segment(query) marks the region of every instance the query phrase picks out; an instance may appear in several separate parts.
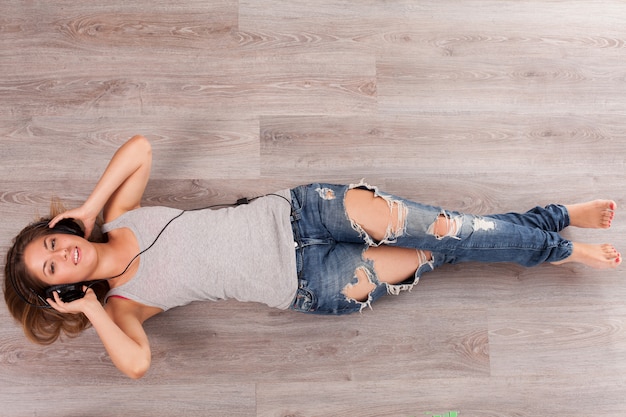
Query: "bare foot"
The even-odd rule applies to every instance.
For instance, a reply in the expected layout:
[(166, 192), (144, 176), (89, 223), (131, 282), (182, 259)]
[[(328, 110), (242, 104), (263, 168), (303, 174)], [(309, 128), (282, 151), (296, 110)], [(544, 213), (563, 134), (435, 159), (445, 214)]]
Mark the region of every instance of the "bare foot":
[(578, 262), (597, 269), (602, 269), (615, 268), (620, 265), (622, 261), (621, 255), (611, 244), (600, 244), (602, 245), (587, 244), (574, 242), (572, 255), (562, 261), (552, 263), (558, 265), (573, 262)]
[(607, 229), (609, 228), (614, 217), (614, 212), (617, 206), (615, 202), (611, 200), (595, 200), (589, 202), (570, 205), (565, 206), (568, 211), (570, 219), (570, 225), (582, 228), (592, 228)]

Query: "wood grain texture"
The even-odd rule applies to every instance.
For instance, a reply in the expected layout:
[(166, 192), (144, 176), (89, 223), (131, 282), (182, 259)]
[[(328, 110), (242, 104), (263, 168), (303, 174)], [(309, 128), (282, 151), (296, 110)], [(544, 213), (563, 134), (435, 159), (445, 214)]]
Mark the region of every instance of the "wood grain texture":
[[(566, 238), (597, 243), (610, 242), (626, 252), (625, 196), (626, 164), (625, 2), (593, 1), (323, 0), (184, 0), (84, 2), (7, 0), (0, 7), (0, 250), (5, 253), (13, 237), (27, 222), (47, 213), (52, 197), (73, 208), (85, 200), (115, 149), (136, 132), (149, 136), (155, 150), (152, 175), (143, 204), (191, 208), (231, 202), (314, 181), (356, 183), (363, 178), (389, 192), (447, 208), (484, 214), (525, 209), (554, 202), (570, 203), (597, 198), (615, 198), (619, 209), (611, 231), (566, 230)], [(5, 308), (0, 308), (0, 415), (10, 417), (33, 416), (373, 416), (416, 417), (458, 412), (459, 417), (626, 415), (626, 354), (624, 266), (609, 272), (570, 265), (563, 267), (465, 264), (445, 267), (425, 275), (413, 292), (383, 299), (370, 311), (348, 317), (316, 317), (235, 302), (195, 303), (153, 318), (145, 324), (154, 353), (151, 371), (140, 381), (127, 380), (113, 367), (93, 330), (45, 348), (29, 344)]]

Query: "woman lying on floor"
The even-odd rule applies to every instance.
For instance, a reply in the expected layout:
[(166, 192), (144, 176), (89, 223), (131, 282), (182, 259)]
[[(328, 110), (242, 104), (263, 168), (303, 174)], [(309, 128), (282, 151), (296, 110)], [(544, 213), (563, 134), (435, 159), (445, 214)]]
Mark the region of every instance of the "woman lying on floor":
[[(151, 147), (146, 137), (134, 136), (117, 151), (84, 205), (29, 225), (15, 239), (6, 259), (4, 295), (11, 314), (21, 323), (28, 338), (40, 344), (53, 343), (62, 332), (75, 336), (92, 324), (115, 365), (132, 379), (142, 377), (150, 366), (151, 352), (143, 322), (156, 314), (198, 300), (234, 299), (264, 303), (272, 307), (321, 314), (342, 314), (360, 311), (381, 296), (413, 288), (421, 275), (445, 263), (477, 262), (513, 262), (529, 267), (548, 262), (556, 265), (575, 261), (596, 268), (617, 268), (622, 258), (611, 244), (595, 245), (569, 241), (558, 234), (567, 226), (603, 229), (610, 228), (616, 206), (612, 200), (597, 200), (580, 204), (539, 206), (527, 212), (480, 216), (449, 211), (388, 195), (366, 184), (349, 185), (311, 184), (269, 194), (232, 208), (183, 211), (165, 207), (139, 207), (151, 171)], [(100, 212), (104, 219), (105, 242), (91, 242), (82, 236), (90, 236)]]

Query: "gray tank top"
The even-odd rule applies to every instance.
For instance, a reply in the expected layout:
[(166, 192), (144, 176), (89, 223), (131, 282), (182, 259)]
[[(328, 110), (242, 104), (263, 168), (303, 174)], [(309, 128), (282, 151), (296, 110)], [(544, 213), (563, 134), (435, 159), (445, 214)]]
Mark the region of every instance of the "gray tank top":
[[(109, 291), (107, 297), (116, 295), (131, 299), (145, 305), (158, 307), (165, 310), (199, 300), (216, 300), (233, 298), (242, 301), (260, 302), (276, 308), (285, 309), (289, 307), (297, 289), (297, 282), (294, 243), (290, 220), (290, 190), (284, 190), (277, 193), (288, 200), (271, 194), (241, 206), (216, 210), (207, 209), (185, 212), (167, 227), (151, 249), (140, 256), (138, 271), (130, 281)], [(134, 233), (142, 250), (149, 246), (169, 220), (179, 214), (181, 210), (164, 207), (143, 207), (126, 213), (103, 226), (103, 232), (126, 227)]]

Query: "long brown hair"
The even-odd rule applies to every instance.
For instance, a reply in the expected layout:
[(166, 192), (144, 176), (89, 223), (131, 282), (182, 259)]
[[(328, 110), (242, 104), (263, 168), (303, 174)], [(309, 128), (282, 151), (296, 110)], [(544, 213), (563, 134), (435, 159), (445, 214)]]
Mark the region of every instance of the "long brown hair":
[[(36, 343), (45, 345), (50, 344), (57, 340), (62, 332), (69, 337), (76, 337), (91, 324), (84, 314), (71, 314), (61, 313), (51, 308), (42, 308), (43, 304), (36, 294), (44, 294), (46, 285), (30, 274), (26, 267), (24, 260), (24, 252), (28, 244), (38, 237), (55, 233), (55, 229), (50, 229), (46, 224), (52, 218), (42, 218), (35, 222), (28, 225), (14, 238), (13, 243), (8, 251), (5, 265), (4, 288), (4, 297), (10, 313), (22, 326), (25, 334), (30, 340)], [(109, 288), (107, 281), (101, 281), (92, 286), (98, 298), (102, 303)]]

